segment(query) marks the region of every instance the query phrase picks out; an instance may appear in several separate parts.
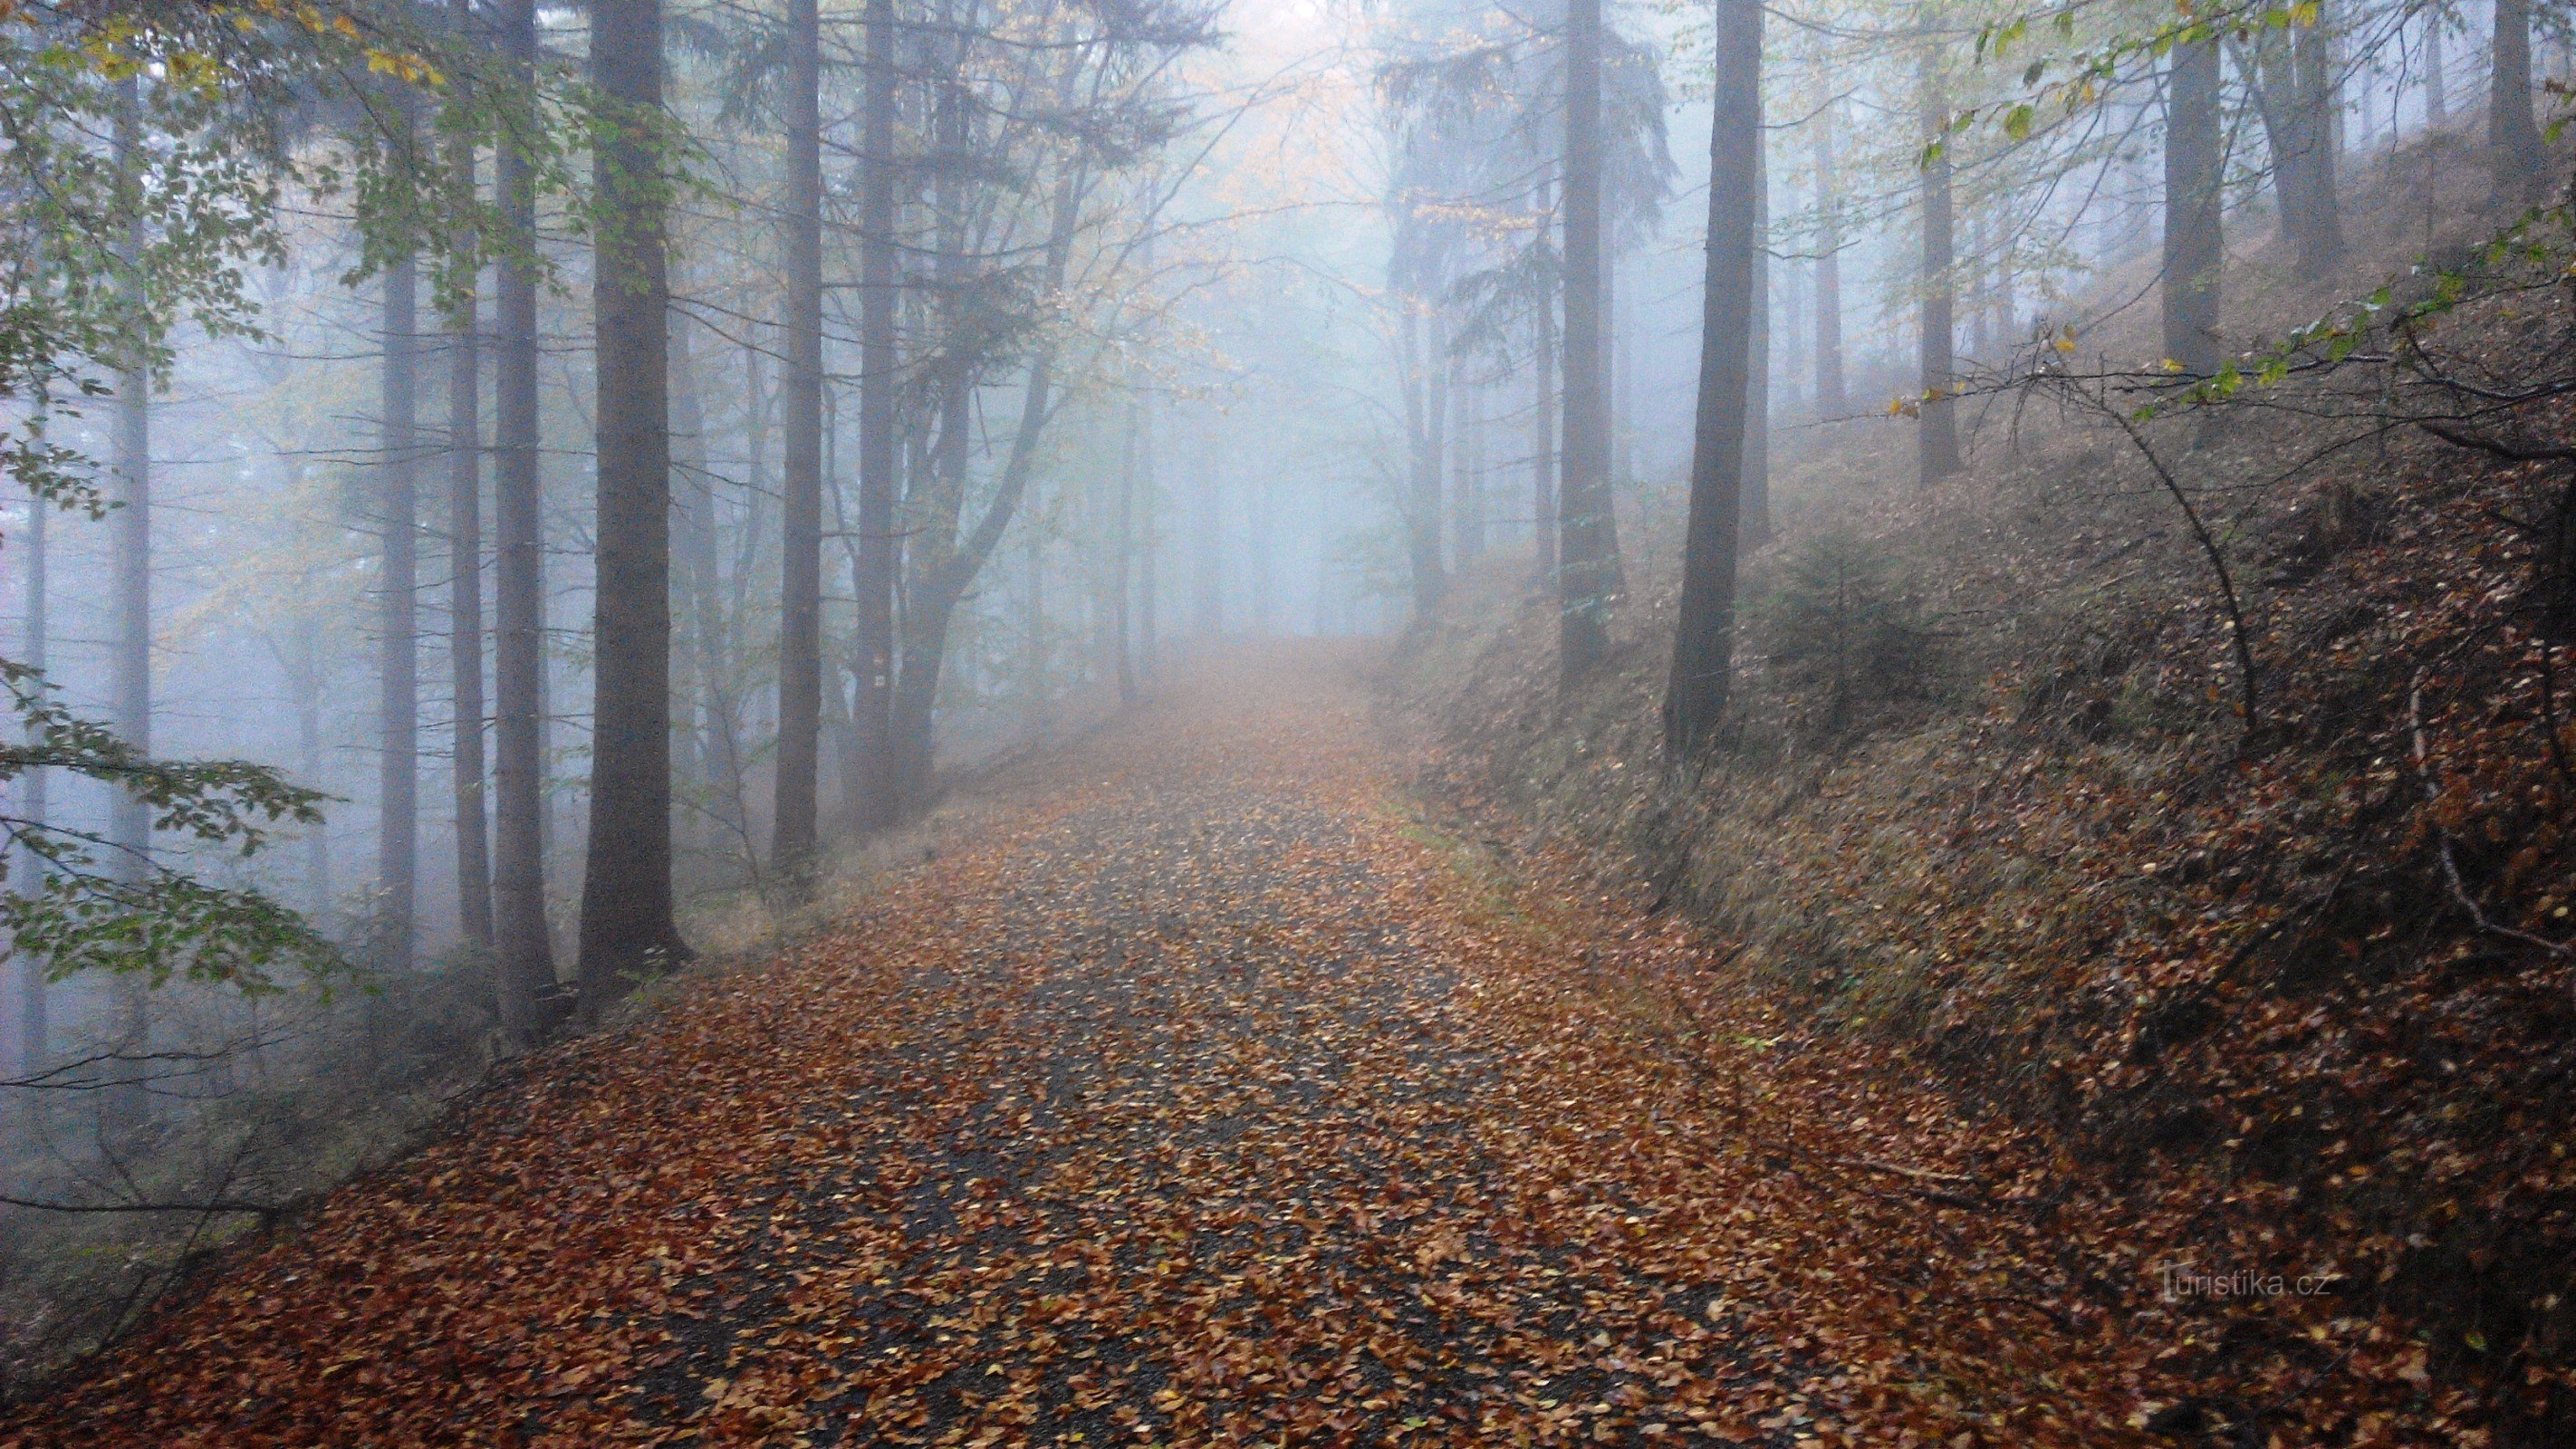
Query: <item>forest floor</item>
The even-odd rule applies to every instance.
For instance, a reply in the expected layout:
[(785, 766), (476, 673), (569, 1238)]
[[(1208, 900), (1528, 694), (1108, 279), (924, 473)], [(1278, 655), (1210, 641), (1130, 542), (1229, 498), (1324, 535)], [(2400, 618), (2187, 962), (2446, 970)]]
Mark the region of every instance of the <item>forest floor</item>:
[(1408, 792), (1420, 759), (1372, 714), (1360, 654), (1285, 647), (1176, 681), (1163, 701), (987, 780), (927, 850), (839, 925), (769, 963), (683, 979), (626, 1026), (535, 1055), (478, 1097), (440, 1142), (337, 1193), (44, 1399), (0, 1416), (0, 1445), (931, 1444), (2118, 1443), (2204, 1426), (2203, 1408), (2157, 1401), (2148, 1364), (2185, 1334), (2145, 1279), (2109, 1283), (2036, 1212), (2050, 1166), (1956, 1116), (1937, 1094), (1853, 1049), (1795, 1045), (1758, 1002), (1711, 1000), (1688, 985), (1709, 948), (1669, 913), (1496, 847)]

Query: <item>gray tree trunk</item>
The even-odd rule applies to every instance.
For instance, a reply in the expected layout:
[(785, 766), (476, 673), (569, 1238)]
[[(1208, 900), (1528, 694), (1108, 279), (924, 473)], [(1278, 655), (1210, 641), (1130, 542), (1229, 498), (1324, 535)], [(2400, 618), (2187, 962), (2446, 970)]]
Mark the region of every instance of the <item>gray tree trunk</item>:
[(1574, 689), (1606, 659), (1608, 627), (1616, 590), (1617, 561), (1608, 484), (1602, 326), (1603, 213), (1601, 83), (1602, 41), (1600, 0), (1570, 0), (1567, 13), (1564, 196), (1565, 415), (1559, 531), (1559, 663), (1562, 688)]
[(594, 291), (598, 478), (591, 806), (580, 926), (578, 1011), (588, 1023), (641, 980), (672, 970), (690, 954), (675, 924), (671, 864), (668, 288), (663, 161), (645, 126), (662, 108), (661, 0), (594, 0), (591, 80), (615, 111), (612, 133), (595, 149), (594, 184), (606, 219), (596, 242)]
[(2526, 204), (2539, 191), (2546, 162), (2533, 111), (2530, 0), (2495, 0), (2488, 143), (2492, 159), (2494, 191), (2498, 204)]
[(1757, 148), (1752, 292), (1750, 302), (1741, 529), (1746, 549), (1758, 548), (1770, 540), (1774, 531), (1769, 484), (1769, 420), (1770, 405), (1772, 268), (1768, 250), (1771, 214), (1766, 132), (1764, 142)]
[[(447, 320), (449, 375), (448, 399), (450, 647), (453, 701), (452, 773), (459, 925), (463, 940), (488, 953), (494, 942), (486, 787), (483, 623), (481, 354), (478, 278), (469, 276)], [(461, 193), (472, 196), (478, 184), (476, 138), (469, 133), (454, 138), (450, 161)], [(455, 0), (460, 24), (470, 23), (467, 0)]]
[[(495, 337), (493, 901), (497, 991), (504, 1033), (519, 1047), (534, 1043), (550, 1027), (559, 1005), (544, 882), (544, 628), (537, 248), (535, 180), (528, 160), (506, 134), (498, 148), (496, 185), (509, 234), (495, 279)], [(502, 44), (520, 90), (531, 86), (538, 49), (535, 0), (506, 0), (500, 18)]]
[[(152, 756), (151, 586), (152, 498), (149, 373), (145, 359), (138, 354), (123, 360), (116, 386), (113, 482), (115, 510), (109, 517), (114, 602), (111, 723), (117, 736), (144, 759)], [(116, 791), (111, 804), (108, 837), (115, 858), (108, 869), (120, 879), (138, 883), (150, 874), (153, 822), (149, 805), (130, 792)], [(131, 186), (140, 173), (140, 98), (137, 80), (123, 81), (114, 132), (115, 162), (122, 182)], [(150, 1050), (149, 999), (139, 982), (129, 978), (117, 986), (117, 1047), (133, 1054)], [(143, 1125), (151, 1106), (138, 1070), (129, 1069), (127, 1082), (111, 1090), (104, 1105), (112, 1129), (129, 1130)], [(146, 246), (140, 220), (132, 220), (120, 240), (121, 285), (139, 312), (145, 303), (141, 276)]]
[(1843, 344), (1839, 253), (1841, 248), (1840, 199), (1836, 182), (1833, 125), (1836, 109), (1828, 105), (1818, 116), (1813, 139), (1818, 204), (1824, 218), (1815, 278), (1815, 385), (1819, 417), (1837, 417), (1849, 411)]
[[(0, 1075), (23, 1076), (40, 1069), (49, 1053), (48, 991), (42, 961), (29, 951), (16, 949), (9, 956), (7, 994), (8, 1051)], [(25, 558), (26, 615), (19, 661), (41, 676), (49, 666), (49, 564), (48, 531), (51, 503), (30, 494), (28, 523), (19, 543)], [(40, 765), (27, 768), (20, 773), (16, 813), (29, 828), (42, 829), (49, 822), (49, 771)], [(48, 863), (33, 850), (21, 850), (12, 865), (18, 890), (29, 893), (41, 888)]]
[[(1555, 298), (1551, 288), (1541, 288), (1534, 301), (1532, 530), (1538, 583), (1552, 592), (1558, 587), (1559, 541), (1557, 340)], [(1538, 247), (1546, 248), (1550, 241), (1552, 207), (1547, 182), (1540, 182), (1532, 203), (1539, 228)]]
[(784, 441), (778, 712), (772, 852), (775, 869), (798, 890), (809, 886), (816, 854), (823, 668), (821, 632), (822, 476), (823, 410), (820, 127), (820, 44), (817, 0), (789, 0), (787, 16), (786, 136), (786, 213), (781, 235), (785, 282), (783, 421)]
[(894, 0), (869, 0), (867, 8), (866, 96), (862, 156), (861, 279), (861, 388), (856, 644), (861, 667), (855, 721), (860, 779), (850, 782), (858, 827), (874, 831), (894, 824), (900, 813), (893, 730), (896, 471), (900, 462), (899, 378), (896, 328), (899, 279), (895, 238), (897, 164), (894, 149), (897, 74)]
[(2218, 370), (2221, 354), (2219, 328), (2224, 249), (2221, 212), (2223, 175), (2220, 48), (2215, 39), (2177, 46), (2172, 53), (2166, 95), (2164, 274), (2162, 294), (2163, 343), (2166, 355), (2195, 375), (2206, 376)]
[[(1918, 423), (1919, 479), (1926, 484), (1960, 471), (1961, 464), (1955, 429), (1955, 406), (1951, 393), (1956, 384), (1955, 343), (1955, 226), (1951, 162), (1945, 145), (1924, 168), (1922, 183), (1922, 219), (1919, 324), (1921, 402)], [(1937, 71), (1937, 56), (1926, 48), (1921, 79), (1926, 137), (1946, 141), (1950, 112)]]
[(1678, 768), (1702, 755), (1713, 742), (1729, 700), (1747, 424), (1750, 404), (1750, 336), (1755, 305), (1762, 139), (1760, 102), (1762, 11), (1758, 0), (1719, 0), (1702, 342), (1689, 505), (1678, 621), (1663, 718), (1666, 765)]

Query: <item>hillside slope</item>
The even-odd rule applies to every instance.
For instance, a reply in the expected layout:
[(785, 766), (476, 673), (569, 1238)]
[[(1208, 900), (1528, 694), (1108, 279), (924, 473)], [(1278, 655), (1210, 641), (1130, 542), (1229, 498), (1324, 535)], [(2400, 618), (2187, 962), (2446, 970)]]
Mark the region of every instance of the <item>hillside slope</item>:
[[(1612, 669), (1572, 697), (1556, 690), (1553, 604), (1528, 585), (1526, 560), (1495, 559), (1407, 644), (1389, 683), (1443, 745), (1438, 783), (1489, 837), (1590, 851), (1594, 867), (1696, 917), (1728, 950), (1704, 966), (1722, 990), (1778, 1004), (1797, 1027), (1784, 1050), (1861, 1039), (2059, 1155), (2059, 1186), (2027, 1205), (2130, 1311), (2204, 1315), (2174, 1360), (2172, 1436), (2223, 1441), (2564, 1443), (2575, 1430), (2576, 976), (2565, 941), (2576, 902), (2565, 674), (2567, 556), (2529, 524), (2568, 517), (2564, 463), (2502, 461), (2372, 418), (2342, 372), (2304, 392), (2278, 392), (2149, 438), (2217, 539), (2256, 664), (2252, 729), (2221, 583), (2156, 470), (2117, 428), (2046, 391), (2004, 390), (1973, 405), (1970, 471), (1918, 491), (1903, 420), (1790, 433), (1783, 534), (1749, 563), (1733, 744), (1699, 780), (1664, 778), (1657, 713), (1673, 617), (1678, 500), (1649, 495), (1623, 516), (1630, 574)], [(2459, 359), (2519, 379), (2565, 369), (2563, 299), (2523, 289), (2445, 320)], [(2257, 239), (2238, 263), (2241, 332), (2272, 330), (2403, 266), (2401, 243), (2314, 287), (2280, 274)], [(2379, 236), (2410, 237), (2417, 194), (2357, 197)], [(2083, 338), (2086, 353), (2142, 353), (2134, 317)], [(2440, 247), (2495, 224), (2464, 201)], [(2540, 432), (2566, 420), (2553, 403), (2514, 425)]]

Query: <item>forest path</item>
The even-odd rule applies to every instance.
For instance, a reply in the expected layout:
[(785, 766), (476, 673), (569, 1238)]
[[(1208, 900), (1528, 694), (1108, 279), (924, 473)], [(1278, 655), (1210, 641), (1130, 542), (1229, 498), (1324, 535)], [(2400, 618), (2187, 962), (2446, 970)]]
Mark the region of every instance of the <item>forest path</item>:
[[(1908, 1423), (1941, 1436), (1984, 1421), (2021, 1443), (2069, 1428), (2058, 1383), (2017, 1404), (1959, 1388), (1972, 1363), (1996, 1370), (2042, 1319), (1936, 1302), (1947, 1267), (1906, 1245), (1964, 1241), (1903, 1178), (1826, 1169), (1910, 1151), (1917, 1164), (1960, 1160), (1968, 1142), (1940, 1113), (1833, 1070), (1776, 1080), (1755, 1021), (1714, 1029), (1651, 983), (1698, 949), (1681, 930), (1602, 899), (1527, 910), (1409, 813), (1344, 655), (1284, 652), (1246, 663), (995, 780), (964, 833), (786, 959), (684, 988), (648, 1021), (549, 1053), (476, 1104), (448, 1139), (346, 1191), (52, 1400), (0, 1420), (3, 1445), (1199, 1444), (1843, 1441)], [(1908, 1325), (1923, 1311), (1967, 1332), (1947, 1356)]]

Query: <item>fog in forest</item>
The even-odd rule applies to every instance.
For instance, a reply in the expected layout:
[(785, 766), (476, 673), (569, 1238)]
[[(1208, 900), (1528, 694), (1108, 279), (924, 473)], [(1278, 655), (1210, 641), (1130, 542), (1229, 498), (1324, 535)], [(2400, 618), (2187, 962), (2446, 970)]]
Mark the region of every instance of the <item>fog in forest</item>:
[[(2228, 435), (2178, 414), (2387, 353), (2387, 308), (2449, 298), (2416, 259), (2520, 246), (2560, 222), (2551, 156), (2576, 60), (2567, 8), (2551, 3), (1742, 0), (363, 0), (239, 9), (186, 4), (0, 5), (0, 413), (0, 648), (19, 715), (5, 769), (11, 943), (0, 1005), (0, 1353), (13, 1383), (126, 1330), (214, 1244), (388, 1158), (512, 1061), (613, 1024), (672, 978), (800, 941), (935, 844), (926, 822), (1015, 767), (1241, 680), (1427, 658), (1505, 617), (1544, 647), (1527, 724), (1688, 796), (1714, 757), (1826, 772), (1872, 729), (2025, 664), (2004, 563), (1956, 585), (1940, 568), (2050, 510), (2048, 558), (2180, 560), (2200, 673), (2104, 698), (2090, 729), (2163, 689), (2250, 738), (2279, 717), (2262, 670), (2312, 647), (2251, 622), (2250, 524), (2256, 465), (2222, 477)], [(2387, 360), (2369, 382), (2321, 381), (2316, 459), (2388, 458), (2388, 434), (2463, 428), (2538, 398)], [(2122, 499), (1970, 492), (2076, 434), (2099, 440), (2063, 470)], [(1907, 562), (1856, 539), (1921, 506), (1967, 522)], [(1634, 737), (1565, 724), (1603, 690), (1656, 697)], [(2560, 460), (2509, 427), (2480, 457)]]

